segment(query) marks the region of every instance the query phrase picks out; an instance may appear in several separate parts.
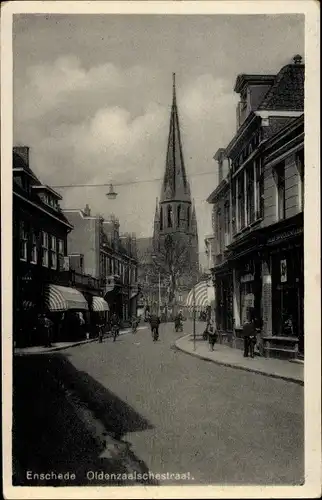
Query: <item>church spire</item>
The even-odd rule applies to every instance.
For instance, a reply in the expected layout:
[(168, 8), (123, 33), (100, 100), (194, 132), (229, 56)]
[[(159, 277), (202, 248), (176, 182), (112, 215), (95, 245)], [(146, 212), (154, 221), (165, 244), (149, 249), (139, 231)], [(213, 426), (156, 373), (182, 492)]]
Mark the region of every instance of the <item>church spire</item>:
[(176, 84), (175, 73), (173, 73), (173, 89), (171, 113), (166, 162), (166, 166), (165, 171), (160, 202), (173, 201), (180, 201), (191, 202), (190, 193), (190, 187), (187, 178), (184, 163), (180, 131), (176, 94)]

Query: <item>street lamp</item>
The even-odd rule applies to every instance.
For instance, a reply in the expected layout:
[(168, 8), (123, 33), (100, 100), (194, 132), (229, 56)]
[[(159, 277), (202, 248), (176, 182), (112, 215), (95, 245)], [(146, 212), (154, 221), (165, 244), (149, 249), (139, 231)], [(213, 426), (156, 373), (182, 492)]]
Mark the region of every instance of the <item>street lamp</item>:
[(106, 192), (106, 196), (109, 198), (107, 199), (113, 200), (115, 199), (118, 193), (114, 190), (113, 184), (110, 184), (109, 188), (109, 192), (107, 194)]

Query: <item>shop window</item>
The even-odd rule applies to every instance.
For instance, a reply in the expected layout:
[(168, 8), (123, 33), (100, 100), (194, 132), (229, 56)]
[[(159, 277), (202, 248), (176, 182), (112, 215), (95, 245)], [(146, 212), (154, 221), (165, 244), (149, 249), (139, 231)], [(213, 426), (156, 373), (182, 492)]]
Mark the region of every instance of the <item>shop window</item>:
[(47, 267), (48, 267), (49, 261), (49, 248), (48, 240), (49, 242), (48, 233), (43, 231), (42, 231), (42, 266)]
[(50, 238), (50, 264), (52, 269), (57, 269), (57, 246), (56, 237), (52, 235)]
[(285, 199), (285, 162), (282, 162), (276, 166), (274, 170), (275, 170), (274, 174), (276, 185), (277, 191), (276, 189), (277, 199), (277, 216), (279, 221), (285, 218), (285, 210), (286, 206)]
[(168, 228), (172, 228), (173, 227), (172, 220), (172, 209), (171, 205), (168, 205), (167, 212), (167, 216)]
[(304, 150), (301, 150), (297, 155), (297, 165), (299, 176), (299, 184), (298, 182), (299, 190), (299, 206), (300, 210), (304, 210)]
[(246, 322), (247, 318), (248, 309), (254, 307), (254, 303), (253, 282), (251, 281), (247, 282), (245, 282), (240, 284), (240, 309), (241, 307), (240, 314), (241, 323), (242, 325)]
[(36, 264), (37, 264), (38, 258), (37, 238), (37, 234), (33, 231), (31, 235), (31, 263)]
[(252, 164), (251, 166), (247, 168), (246, 173), (246, 184), (247, 182), (246, 191), (246, 209), (247, 221), (247, 225), (251, 224), (255, 219), (255, 211), (254, 188), (254, 169)]
[(27, 227), (26, 223), (22, 221), (20, 225), (20, 260), (27, 261), (28, 243), (28, 234)]

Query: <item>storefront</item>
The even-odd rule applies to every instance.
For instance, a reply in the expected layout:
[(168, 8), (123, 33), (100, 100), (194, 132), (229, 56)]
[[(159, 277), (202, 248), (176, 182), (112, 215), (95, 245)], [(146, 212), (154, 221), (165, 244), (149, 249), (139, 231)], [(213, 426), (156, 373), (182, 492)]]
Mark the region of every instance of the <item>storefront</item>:
[(272, 275), (272, 336), (297, 337), (299, 342), (298, 347), (300, 353), (304, 354), (304, 327), (303, 323), (304, 301), (304, 293), (303, 232), (301, 228), (293, 228), (268, 239), (267, 245), (270, 247), (271, 271)]
[(215, 310), (216, 326), (219, 331), (229, 332), (233, 332), (233, 281), (231, 272), (227, 272), (219, 273), (219, 272), (215, 274)]
[(250, 308), (254, 309), (255, 316), (259, 321), (261, 317), (261, 262), (258, 255), (257, 255), (243, 259), (239, 264), (239, 267), (237, 273), (239, 280), (239, 288), (240, 298), (239, 302), (240, 306), (240, 324), (243, 325), (248, 319), (248, 311)]

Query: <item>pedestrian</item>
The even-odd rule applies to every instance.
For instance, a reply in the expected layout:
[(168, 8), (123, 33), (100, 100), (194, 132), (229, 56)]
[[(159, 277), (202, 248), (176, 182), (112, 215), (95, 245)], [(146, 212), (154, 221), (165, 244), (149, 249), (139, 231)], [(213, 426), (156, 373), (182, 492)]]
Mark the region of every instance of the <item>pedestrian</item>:
[(151, 332), (154, 339), (158, 339), (159, 335), (159, 331), (160, 319), (157, 314), (153, 314), (150, 318), (150, 322)]
[(247, 313), (247, 317), (245, 322), (243, 326), (244, 351), (244, 357), (248, 357), (250, 355), (254, 359), (254, 350), (256, 343), (256, 331), (254, 317), (254, 308), (248, 308)]
[(207, 332), (210, 350), (213, 351), (214, 351), (214, 346), (217, 340), (217, 334), (213, 319), (210, 319), (207, 326)]
[(39, 315), (38, 321), (42, 338), (44, 338), (45, 342), (44, 346), (47, 347), (51, 347), (51, 334), (53, 323), (47, 316), (45, 312), (44, 312)]

